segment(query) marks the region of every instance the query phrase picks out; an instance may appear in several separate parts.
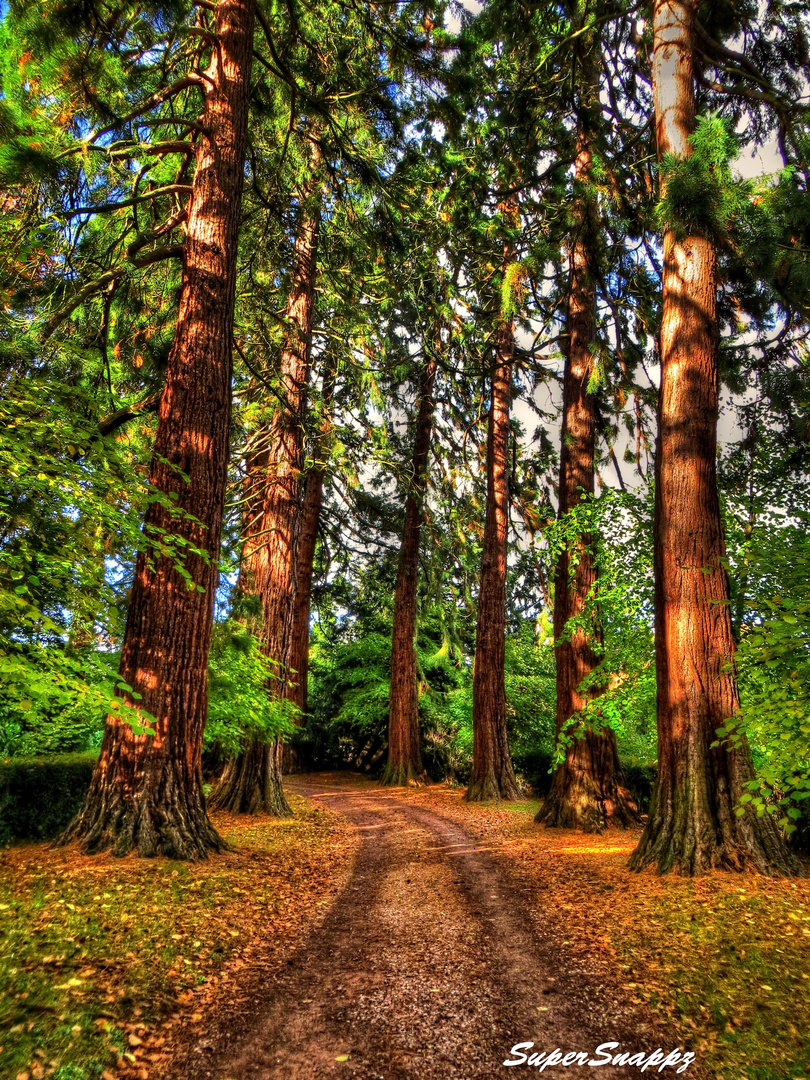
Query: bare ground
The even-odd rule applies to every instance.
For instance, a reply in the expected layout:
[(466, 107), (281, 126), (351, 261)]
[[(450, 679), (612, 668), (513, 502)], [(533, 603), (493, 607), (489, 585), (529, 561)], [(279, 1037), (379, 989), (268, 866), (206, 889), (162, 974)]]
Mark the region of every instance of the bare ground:
[[(178, 1080), (318, 1080), (335, 1077), (369, 1080), (479, 1080), (538, 1072), (519, 1066), (515, 1074), (503, 1065), (513, 1044), (533, 1042), (536, 1051), (593, 1052), (601, 1042), (619, 1042), (621, 1051), (673, 1050), (678, 1043), (638, 1001), (631, 1002), (600, 958), (571, 953), (560, 934), (554, 911), (544, 920), (531, 910), (538, 900), (518, 873), (513, 875), (463, 823), (408, 797), (408, 792), (377, 789), (347, 779), (289, 778), (290, 789), (345, 815), (362, 838), (352, 876), (313, 937), (279, 968), (255, 972), (248, 1005), (221, 1011), (216, 1027), (177, 1056), (169, 1074)], [(544, 1076), (617, 1078), (640, 1075), (636, 1068), (574, 1066), (546, 1068)], [(705, 1075), (696, 1061), (687, 1072), (692, 1078)]]

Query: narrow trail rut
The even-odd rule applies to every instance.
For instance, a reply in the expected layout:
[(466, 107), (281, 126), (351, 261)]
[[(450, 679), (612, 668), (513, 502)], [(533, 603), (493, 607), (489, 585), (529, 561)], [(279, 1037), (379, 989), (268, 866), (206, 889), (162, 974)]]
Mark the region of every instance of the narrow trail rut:
[[(581, 969), (566, 970), (565, 951), (527, 916), (528, 905), (537, 902), (504, 876), (493, 859), (460, 825), (391, 793), (290, 779), (289, 788), (346, 815), (362, 837), (353, 877), (312, 940), (259, 988), (254, 1013), (221, 1032), (185, 1076), (220, 1080), (318, 1080), (335, 1077), (369, 1080), (473, 1080), (538, 1074), (537, 1068), (503, 1066), (514, 1043), (534, 1042), (536, 1051), (593, 1052), (602, 1042), (621, 1041), (621, 1051), (673, 1049), (653, 1031), (628, 1030), (628, 1012), (614, 1006), (609, 990)], [(637, 1068), (572, 1066), (547, 1068), (542, 1076), (624, 1078), (640, 1074)], [(694, 1064), (687, 1074), (699, 1076)]]

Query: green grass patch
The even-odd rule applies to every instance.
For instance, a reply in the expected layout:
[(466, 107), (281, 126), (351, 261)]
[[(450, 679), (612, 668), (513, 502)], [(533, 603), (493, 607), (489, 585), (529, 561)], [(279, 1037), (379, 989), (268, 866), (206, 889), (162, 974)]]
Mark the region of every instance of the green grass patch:
[(810, 964), (810, 905), (805, 884), (777, 883), (758, 878), (716, 875), (698, 882), (673, 881), (672, 888), (646, 903), (647, 929), (636, 926), (623, 952), (662, 952), (660, 973), (652, 977), (655, 982), (665, 975), (666, 991), (657, 998), (660, 1010), (671, 1013), (680, 1025), (697, 1033), (704, 1063), (725, 1080), (774, 1080), (805, 1075), (810, 1061)]

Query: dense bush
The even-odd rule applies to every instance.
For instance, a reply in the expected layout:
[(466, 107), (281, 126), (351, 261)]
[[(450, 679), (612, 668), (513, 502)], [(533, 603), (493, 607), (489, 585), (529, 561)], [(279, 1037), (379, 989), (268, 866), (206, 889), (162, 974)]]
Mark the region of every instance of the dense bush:
[(547, 620), (538, 628), (533, 622), (524, 621), (516, 634), (507, 637), (505, 657), (505, 674), (508, 732), (514, 767), (519, 779), (529, 786), (534, 796), (546, 795), (551, 781), (551, 771), (554, 754), (556, 700), (556, 683), (554, 655)]
[(7, 844), (17, 840), (39, 840), (56, 838), (80, 809), (86, 794), (97, 758), (96, 753), (82, 753), (39, 758), (13, 758), (0, 762), (0, 844)]
[[(0, 650), (0, 754), (10, 756), (42, 756), (96, 750), (100, 747), (105, 717), (114, 697), (119, 654), (104, 653), (90, 649), (69, 651), (63, 648), (51, 648), (36, 644), (17, 644), (17, 658), (12, 660)], [(17, 678), (21, 653), (25, 653), (25, 692), (21, 693)]]
[(268, 688), (281, 674), (262, 653), (258, 640), (253, 633), (237, 620), (229, 619), (214, 626), (210, 651), (208, 672), (209, 688), (208, 716), (204, 736), (204, 746), (207, 757), (221, 762), (240, 751), (254, 739), (263, 743), (270, 743), (278, 737), (288, 737), (292, 734), (296, 717), (300, 712), (290, 701), (276, 699), (267, 693)]
[[(810, 513), (794, 511), (798, 524), (762, 524), (757, 541), (749, 546), (747, 593), (742, 595), (740, 641), (735, 660), (740, 682), (741, 711), (717, 732), (720, 738), (735, 746), (744, 736), (750, 745), (757, 773), (740, 802), (752, 804), (758, 814), (776, 813), (781, 826), (789, 833), (799, 828), (807, 838), (810, 805), (810, 537)], [(806, 845), (810, 837), (798, 842)]]
[(391, 654), (390, 635), (371, 632), (361, 637), (346, 639), (326, 648), (317, 637), (312, 643), (310, 657), (309, 715), (303, 732), (296, 742), (303, 764), (313, 768), (335, 768), (382, 769), (387, 741), (388, 706)]

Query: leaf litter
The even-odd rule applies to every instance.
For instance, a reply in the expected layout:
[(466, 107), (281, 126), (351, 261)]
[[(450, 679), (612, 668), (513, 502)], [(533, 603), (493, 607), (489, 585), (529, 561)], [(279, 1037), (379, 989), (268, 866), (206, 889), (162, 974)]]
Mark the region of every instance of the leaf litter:
[(80, 854), (74, 849), (32, 844), (0, 850), (0, 1031), (0, 1076), (70, 1080), (126, 1078), (134, 1080), (159, 1080), (178, 1040), (204, 1030), (206, 1016), (239, 996), (246, 971), (275, 962), (319, 920), (351, 870), (356, 839), (342, 817), (293, 794), (289, 798), (295, 816), (290, 819), (213, 814), (214, 825), (236, 850), (197, 864)]

